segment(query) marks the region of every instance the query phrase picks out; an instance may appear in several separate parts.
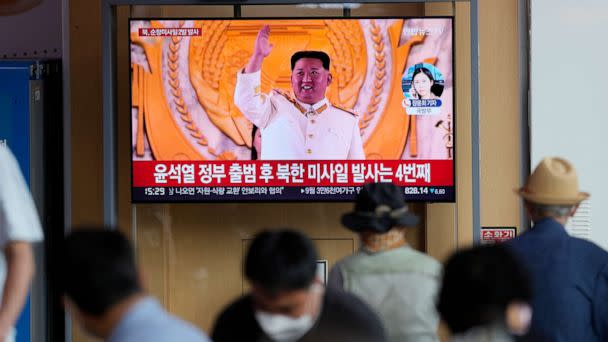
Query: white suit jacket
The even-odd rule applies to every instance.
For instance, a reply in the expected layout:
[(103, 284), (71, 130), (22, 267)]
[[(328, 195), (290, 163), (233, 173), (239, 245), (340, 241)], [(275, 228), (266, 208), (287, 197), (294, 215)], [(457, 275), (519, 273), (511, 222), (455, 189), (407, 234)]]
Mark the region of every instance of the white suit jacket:
[(261, 84), (260, 71), (253, 73), (238, 73), (234, 99), (235, 104), (250, 121), (260, 129), (262, 138), (260, 159), (269, 160), (330, 160), (365, 159), (363, 147), (358, 122), (358, 116), (352, 112), (333, 105), (325, 98), (312, 106), (298, 101), (281, 90), (275, 90), (270, 94), (265, 94), (260, 91)]

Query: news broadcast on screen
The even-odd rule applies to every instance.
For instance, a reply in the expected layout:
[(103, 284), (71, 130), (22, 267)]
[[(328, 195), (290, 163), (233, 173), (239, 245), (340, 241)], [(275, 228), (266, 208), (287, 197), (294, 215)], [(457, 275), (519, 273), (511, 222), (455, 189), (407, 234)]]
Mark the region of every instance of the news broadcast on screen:
[(297, 201), (352, 201), (363, 185), (370, 182), (392, 182), (402, 187), (406, 201), (449, 202), (455, 199), (455, 176), (453, 50), (453, 19), (445, 17), (429, 18), (368, 18), (276, 19), (130, 20), (132, 202)]

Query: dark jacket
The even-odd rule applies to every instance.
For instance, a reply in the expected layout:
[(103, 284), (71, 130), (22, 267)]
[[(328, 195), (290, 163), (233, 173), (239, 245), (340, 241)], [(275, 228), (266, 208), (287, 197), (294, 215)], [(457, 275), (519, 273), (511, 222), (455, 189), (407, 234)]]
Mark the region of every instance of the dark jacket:
[[(302, 342), (387, 342), (384, 329), (378, 317), (365, 303), (355, 296), (336, 289), (328, 288), (325, 292), (322, 309), (316, 322), (308, 332), (297, 341)], [(212, 338), (213, 342), (271, 342), (270, 338), (263, 332), (255, 317), (254, 305), (250, 295), (245, 295), (230, 305), (218, 316), (213, 329)]]
[(533, 304), (533, 316), (530, 334), (543, 341), (608, 341), (608, 253), (591, 242), (569, 236), (561, 224), (549, 217), (537, 222), (532, 229), (508, 243), (515, 253), (527, 267), (533, 280), (534, 297)]

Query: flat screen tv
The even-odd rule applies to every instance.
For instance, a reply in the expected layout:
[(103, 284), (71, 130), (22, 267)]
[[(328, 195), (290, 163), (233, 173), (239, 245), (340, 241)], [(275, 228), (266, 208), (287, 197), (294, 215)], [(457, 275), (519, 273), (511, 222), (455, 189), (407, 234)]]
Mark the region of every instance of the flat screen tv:
[(132, 202), (291, 201), (348, 201), (353, 199), (364, 184), (370, 182), (392, 182), (402, 187), (407, 201), (449, 202), (455, 199), (455, 178), (453, 22), (451, 17), (418, 18), (229, 19), (130, 19)]

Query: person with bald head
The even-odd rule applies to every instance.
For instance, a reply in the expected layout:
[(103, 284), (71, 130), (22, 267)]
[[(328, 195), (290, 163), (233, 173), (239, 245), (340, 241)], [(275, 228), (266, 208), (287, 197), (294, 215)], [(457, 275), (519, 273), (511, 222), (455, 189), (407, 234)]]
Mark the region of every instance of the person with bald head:
[(526, 210), (533, 223), (533, 227), (507, 244), (527, 267), (533, 281), (532, 322), (529, 337), (534, 340), (554, 342), (571, 341), (608, 341), (608, 252), (589, 241), (569, 236), (565, 228), (568, 221), (575, 213), (581, 202), (589, 197), (588, 193), (579, 191), (577, 171), (569, 161), (561, 158), (553, 157), (543, 159), (529, 177), (524, 187), (517, 190), (518, 194), (523, 198)]

